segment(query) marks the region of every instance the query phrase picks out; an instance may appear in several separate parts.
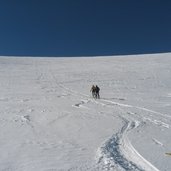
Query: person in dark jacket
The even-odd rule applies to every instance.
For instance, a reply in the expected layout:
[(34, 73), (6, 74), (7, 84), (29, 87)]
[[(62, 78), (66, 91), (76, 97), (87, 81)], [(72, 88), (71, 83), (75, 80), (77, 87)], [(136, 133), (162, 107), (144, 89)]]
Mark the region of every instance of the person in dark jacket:
[(100, 88), (96, 85), (95, 89), (96, 93), (95, 94), (96, 98), (100, 99), (100, 95), (99, 94)]

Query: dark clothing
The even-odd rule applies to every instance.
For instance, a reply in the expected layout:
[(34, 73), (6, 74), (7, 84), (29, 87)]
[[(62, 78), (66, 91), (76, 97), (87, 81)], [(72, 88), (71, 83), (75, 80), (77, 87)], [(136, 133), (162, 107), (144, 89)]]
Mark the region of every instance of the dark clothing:
[(100, 89), (96, 84), (96, 98), (100, 98), (100, 97), (99, 93)]
[(90, 91), (92, 92), (93, 99), (94, 98), (98, 98), (99, 100), (100, 96), (99, 93), (100, 89), (97, 85), (95, 86), (93, 85)]

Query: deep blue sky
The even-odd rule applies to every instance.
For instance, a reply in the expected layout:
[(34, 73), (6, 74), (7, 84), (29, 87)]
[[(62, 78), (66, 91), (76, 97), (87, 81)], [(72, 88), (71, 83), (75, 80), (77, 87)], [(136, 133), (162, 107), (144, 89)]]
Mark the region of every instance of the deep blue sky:
[(105, 55), (132, 54), (150, 53), (167, 52), (171, 52), (171, 0), (0, 0), (0, 56), (4, 55), (15, 56), (82, 56)]

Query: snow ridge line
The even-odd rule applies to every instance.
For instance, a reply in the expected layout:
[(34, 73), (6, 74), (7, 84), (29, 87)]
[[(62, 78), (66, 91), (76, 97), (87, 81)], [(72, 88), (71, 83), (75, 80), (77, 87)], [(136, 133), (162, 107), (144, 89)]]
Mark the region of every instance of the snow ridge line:
[[(116, 169), (120, 170), (133, 171), (160, 171), (156, 168), (149, 162), (140, 155), (134, 148), (128, 139), (126, 135), (127, 132), (137, 127), (138, 126), (134, 123), (136, 122), (130, 122), (126, 120), (123, 117), (124, 125), (120, 131), (116, 134), (111, 137), (103, 146), (98, 149), (98, 158), (97, 163), (103, 165), (103, 169), (110, 170)], [(134, 163), (138, 163), (138, 165), (136, 164)]]

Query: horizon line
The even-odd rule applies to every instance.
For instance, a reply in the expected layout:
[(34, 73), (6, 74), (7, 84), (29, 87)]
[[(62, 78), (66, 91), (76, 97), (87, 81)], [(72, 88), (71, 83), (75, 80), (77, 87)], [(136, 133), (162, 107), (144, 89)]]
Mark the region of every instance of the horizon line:
[(81, 56), (83, 55), (78, 56), (80, 55), (77, 55), (73, 56), (75, 55), (67, 56), (54, 56), (52, 55), (48, 56), (42, 55), (44, 56), (36, 55), (0, 55), (0, 57), (36, 57), (34, 58), (38, 57), (37, 58), (41, 57), (45, 58), (43, 57), (56, 58), (75, 58), (73, 57), (77, 58), (81, 57), (79, 58), (90, 57), (115, 57), (119, 56), (117, 57), (122, 56), (136, 56), (151, 55), (163, 54), (167, 54), (171, 53), (171, 51), (169, 52), (162, 52), (146, 53), (141, 53), (125, 54), (119, 54), (103, 55), (87, 55), (83, 56), (85, 55)]

